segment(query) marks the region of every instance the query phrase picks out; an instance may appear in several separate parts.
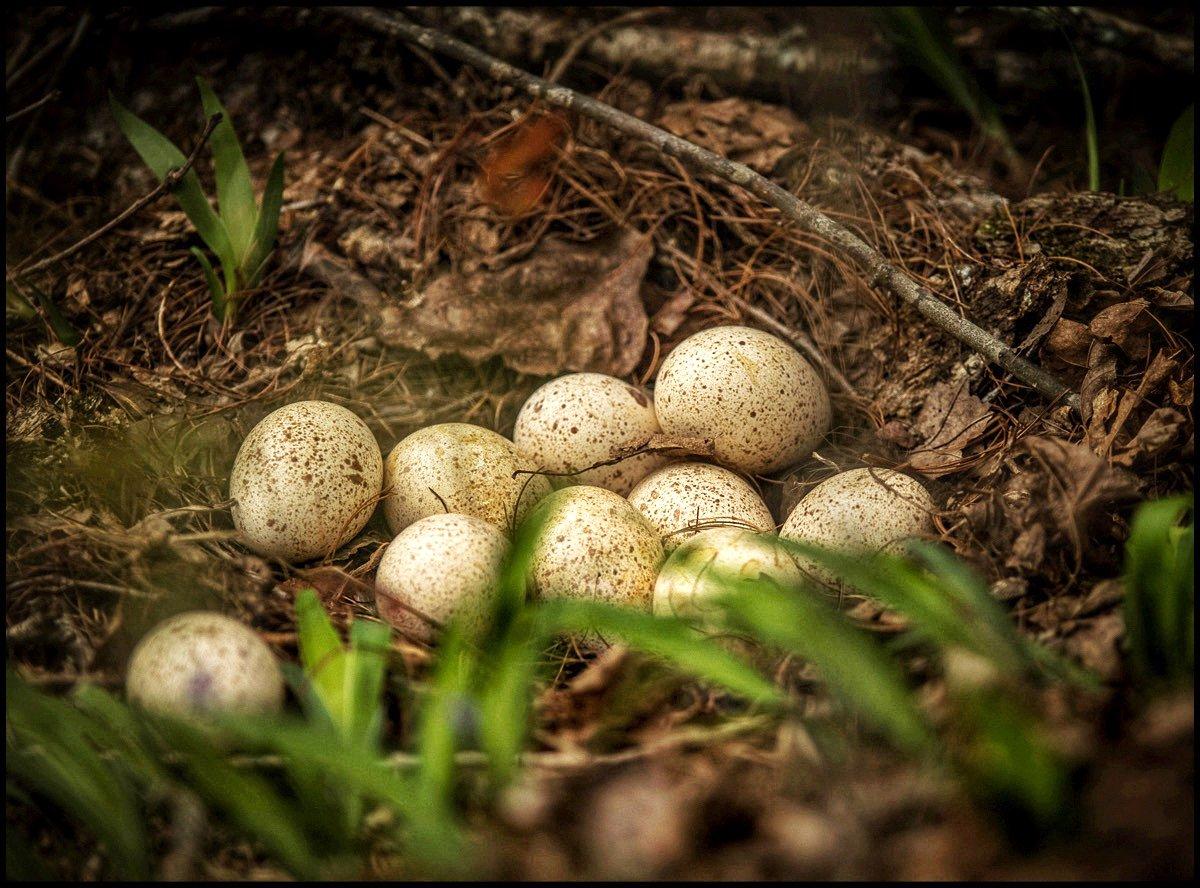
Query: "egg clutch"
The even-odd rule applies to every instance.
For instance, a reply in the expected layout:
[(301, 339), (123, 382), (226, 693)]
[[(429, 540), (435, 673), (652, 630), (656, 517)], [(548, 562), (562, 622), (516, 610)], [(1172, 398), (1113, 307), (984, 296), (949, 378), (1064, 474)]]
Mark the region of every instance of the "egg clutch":
[[(253, 427), (236, 456), (230, 480), (233, 521), (245, 546), (264, 556), (296, 563), (329, 556), (360, 532), (380, 503), (393, 537), (380, 559), (374, 581), (378, 616), (412, 637), (430, 642), (452, 616), (480, 628), (500, 579), (516, 526), (533, 515), (541, 528), (530, 555), (528, 586), (538, 598), (575, 597), (701, 620), (718, 591), (717, 574), (796, 585), (806, 576), (828, 586), (837, 582), (822, 569), (771, 543), (777, 521), (749, 479), (809, 460), (832, 425), (829, 395), (819, 375), (793, 347), (776, 336), (746, 326), (718, 326), (690, 335), (666, 357), (651, 393), (615, 378), (595, 373), (571, 373), (542, 384), (521, 407), (511, 440), (491, 430), (462, 422), (423, 427), (399, 441), (385, 459), (369, 427), (349, 409), (325, 401), (302, 401), (278, 408)], [(784, 519), (779, 537), (848, 552), (897, 551), (906, 539), (932, 534), (934, 505), (923, 484), (899, 472), (862, 468), (834, 474), (813, 488)], [(165, 708), (197, 708), (195, 682), (184, 688), (160, 677), (173, 672), (163, 635), (200, 632), (201, 644), (221, 645), (251, 660), (268, 652), (252, 632), (221, 616), (197, 612), (168, 620), (144, 638), (130, 663), (130, 697)], [(283, 688), (274, 672), (265, 687), (246, 688), (245, 673), (204, 686), (205, 705), (268, 710), (280, 706)], [(711, 441), (712, 461), (673, 459), (661, 452), (633, 452), (654, 435)]]

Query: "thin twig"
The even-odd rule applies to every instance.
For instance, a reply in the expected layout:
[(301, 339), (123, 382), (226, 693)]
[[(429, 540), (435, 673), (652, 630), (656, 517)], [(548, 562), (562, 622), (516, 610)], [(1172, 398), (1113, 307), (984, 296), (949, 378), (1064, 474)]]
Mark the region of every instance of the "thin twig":
[(31, 104), (26, 106), (11, 114), (6, 116), (5, 121), (6, 125), (9, 125), (30, 113), (39, 109), (45, 105), (58, 99), (61, 95), (60, 90), (52, 90), (41, 98)]
[(870, 286), (882, 285), (938, 327), (1050, 399), (1063, 401), (1078, 411), (1079, 397), (1053, 375), (1018, 355), (1011, 347), (964, 317), (889, 262), (876, 249), (804, 201), (740, 163), (733, 162), (608, 105), (570, 89), (554, 85), (438, 31), (416, 25), (399, 14), (363, 7), (327, 7), (328, 12), (351, 20), (375, 32), (414, 43), (426, 49), (442, 53), (477, 68), (497, 80), (510, 82), (548, 103), (575, 111), (653, 145), (665, 154), (676, 157), (698, 169), (734, 183), (780, 210), (788, 218), (847, 254), (865, 271)]
[(174, 189), (191, 169), (198, 158), (200, 152), (221, 119), (221, 114), (217, 113), (210, 117), (199, 139), (181, 167), (170, 170), (160, 183), (149, 193), (135, 202), (107, 223), (64, 250), (32, 265), (12, 272), (12, 276), (30, 274), (62, 261), (101, 237), (147, 206), (151, 204), (164, 194)]

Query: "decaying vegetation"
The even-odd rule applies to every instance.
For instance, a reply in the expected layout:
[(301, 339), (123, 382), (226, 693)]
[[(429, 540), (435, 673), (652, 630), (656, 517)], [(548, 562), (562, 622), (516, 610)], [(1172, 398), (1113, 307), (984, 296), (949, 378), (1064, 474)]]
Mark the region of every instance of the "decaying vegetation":
[[(384, 12), (207, 8), (161, 15), (30, 8), (8, 14), (6, 396), (7, 867), (10, 875), (163, 877), (856, 878), (1181, 876), (1192, 870), (1193, 768), (1193, 221), (1183, 73), (1191, 71), (1192, 14), (1170, 10), (1136, 19), (1076, 9), (1060, 20), (1013, 9), (949, 13), (945, 35), (914, 10), (884, 22), (834, 10), (413, 10), (414, 19), (749, 169), (877, 252), (897, 276), (932, 295), (1072, 393), (1047, 397), (935, 324), (823, 230), (594, 116), (527, 98), (504, 77), (362, 27)], [(565, 603), (525, 607), (522, 567), (539, 521), (525, 525), (483, 637), (450, 626), (439, 643), (384, 630), (373, 608), (372, 577), (390, 534), (381, 514), (329, 560), (290, 566), (247, 553), (229, 520), (228, 472), (245, 433), (276, 406), (311, 397), (347, 406), (366, 421), (385, 450), (423, 424), (463, 420), (510, 433), (519, 405), (548, 376), (579, 369), (650, 381), (670, 349), (692, 331), (737, 321), (791, 340), (827, 381), (836, 423), (814, 460), (757, 483), (779, 521), (823, 477), (858, 465), (895, 467), (922, 479), (934, 494), (941, 545), (865, 562), (812, 552), (848, 582), (841, 596), (788, 594), (727, 579), (722, 626), (759, 644), (718, 646), (677, 621)], [(209, 725), (143, 714), (123, 703), (121, 685), (132, 645), (162, 618), (202, 607), (250, 624), (289, 666), (291, 714), (281, 723), (227, 717)], [(282, 181), (275, 251), (221, 280), (175, 196), (179, 158), (147, 170), (124, 139), (106, 91), (182, 148), (206, 189), (232, 122), (257, 196)], [(599, 619), (621, 643), (597, 650), (559, 636)], [(224, 100), (195, 101), (197, 74)]]

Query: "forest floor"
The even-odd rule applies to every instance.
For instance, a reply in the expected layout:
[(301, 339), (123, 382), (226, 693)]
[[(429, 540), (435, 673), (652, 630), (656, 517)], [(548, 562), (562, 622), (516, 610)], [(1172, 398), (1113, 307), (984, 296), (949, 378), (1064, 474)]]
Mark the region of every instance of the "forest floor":
[[(843, 762), (814, 761), (802, 739), (778, 726), (675, 740), (714, 712), (713, 691), (692, 685), (657, 696), (640, 693), (640, 659), (621, 648), (599, 657), (571, 655), (537, 702), (536, 751), (547, 754), (497, 810), (474, 816), (490, 875), (506, 878), (1184, 878), (1194, 870), (1193, 694), (1146, 701), (1129, 692), (1121, 652), (1121, 553), (1135, 503), (1193, 488), (1193, 207), (1165, 195), (1131, 195), (1137, 164), (1153, 169), (1174, 114), (1153, 63), (1127, 59), (1092, 72), (1102, 140), (1102, 191), (1086, 191), (1078, 92), (1044, 57), (1071, 59), (1061, 36), (1017, 44), (1012, 25), (962, 14), (952, 23), (968, 61), (1002, 57), (992, 91), (1024, 163), (1008, 162), (932, 84), (898, 64), (883, 39), (827, 12), (797, 12), (831, 55), (860, 41), (874, 60), (795, 96), (745, 95), (695, 73), (660, 78), (581, 54), (562, 82), (766, 174), (873, 243), (889, 260), (1082, 394), (1082, 417), (1005, 376), (870, 282), (845, 258), (736, 186), (698, 173), (592, 121), (571, 118), (549, 138), (559, 150), (525, 193), (492, 194), (479, 183), (531, 106), (522, 95), (465, 67), (390, 44), (309, 11), (152, 20), (96, 13), (77, 48), (34, 59), (36, 45), (68, 45), (78, 11), (7, 12), (8, 114), (44, 95), (57, 57), (66, 61), (57, 100), (7, 127), (6, 265), (50, 255), (93, 230), (155, 186), (109, 114), (106, 89), (185, 147), (202, 127), (193, 76), (205, 75), (230, 110), (258, 184), (278, 151), (286, 152), (285, 192), (277, 256), (231, 326), (214, 321), (190, 226), (174, 201), (161, 199), (94, 243), (33, 277), (78, 338), (65, 345), (39, 316), (6, 315), (6, 635), (9, 661), (33, 684), (64, 690), (83, 680), (119, 689), (130, 649), (149, 626), (178, 611), (216, 606), (252, 625), (282, 658), (296, 659), (293, 591), (314, 584), (339, 625), (374, 613), (368, 584), (389, 535), (381, 515), (326, 564), (289, 572), (238, 545), (228, 512), (228, 474), (240, 440), (271, 409), (307, 397), (341, 403), (365, 419), (385, 451), (429, 422), (470, 421), (508, 434), (523, 399), (551, 374), (590, 369), (646, 383), (678, 341), (707, 325), (742, 322), (813, 343), (831, 386), (836, 421), (816, 460), (759, 484), (777, 519), (830, 472), (865, 465), (893, 466), (922, 477), (936, 498), (941, 539), (982, 574), (1024, 632), (1098, 674), (1101, 692), (1048, 691), (1038, 704), (1049, 730), (1078, 765), (1079, 822), (1073, 833), (1019, 851), (988, 812), (912, 763), (869, 746)], [(277, 876), (256, 853), (213, 830), (196, 874), (209, 878)], [(742, 10), (715, 24), (700, 11), (673, 11), (681, 26), (771, 35), (776, 13)], [(10, 803), (7, 818), (48, 847), (65, 828)], [(407, 676), (420, 676), (431, 656), (427, 645), (397, 636), (394, 648)], [(562, 53), (553, 33), (517, 46), (538, 74)], [(84, 848), (57, 861), (67, 877), (95, 875), (95, 856)], [(390, 701), (387, 743), (402, 747), (410, 730), (398, 700)], [(889, 614), (862, 601), (855, 615), (887, 632)]]

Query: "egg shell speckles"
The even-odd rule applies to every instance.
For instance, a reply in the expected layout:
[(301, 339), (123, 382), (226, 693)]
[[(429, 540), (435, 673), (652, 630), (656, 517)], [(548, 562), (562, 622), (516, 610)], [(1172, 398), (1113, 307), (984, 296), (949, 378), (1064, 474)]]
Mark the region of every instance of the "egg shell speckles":
[(649, 612), (654, 584), (664, 553), (655, 529), (618, 494), (602, 488), (587, 486), (571, 486), (555, 492), (539, 505), (538, 517), (545, 517), (531, 555), (530, 570), (534, 594), (544, 598), (571, 597), (636, 607)]
[(700, 331), (678, 344), (661, 365), (655, 388), (656, 415), (666, 435), (712, 438), (718, 461), (754, 475), (774, 471), (806, 459), (831, 427), (831, 409), (827, 390), (817, 373), (795, 349), (776, 336), (745, 326), (721, 326)]
[(759, 531), (774, 531), (775, 522), (768, 508), (750, 484), (732, 471), (705, 463), (678, 463), (661, 468), (641, 481), (629, 495), (629, 501), (656, 529), (663, 539), (665, 548), (669, 552), (697, 531), (686, 529), (698, 525), (726, 524)]
[(655, 584), (653, 610), (655, 616), (673, 616), (702, 619), (715, 608), (711, 602), (715, 597), (728, 591), (727, 579), (768, 579), (783, 587), (797, 587), (804, 579), (788, 551), (773, 541), (773, 536), (729, 527), (719, 527), (700, 531), (677, 548), (664, 565)]
[(430, 515), (449, 513), (464, 514), (479, 518), (507, 532), (527, 514), (552, 488), (544, 476), (512, 475), (517, 470), (536, 471), (533, 461), (519, 452), (510, 440), (489, 429), (465, 423), (443, 423), (420, 429), (400, 441), (386, 458), (384, 469), (386, 483), (392, 487), (384, 502), (385, 515), (392, 532), (398, 534), (411, 524)]
[(537, 389), (524, 404), (516, 420), (513, 439), (518, 449), (533, 459), (541, 469), (552, 472), (579, 472), (562, 480), (568, 483), (602, 487), (624, 495), (645, 475), (667, 462), (667, 458), (656, 454), (641, 454), (612, 465), (588, 468), (615, 456), (624, 448), (640, 444), (660, 431), (653, 403), (647, 393), (617, 378), (595, 373), (575, 373), (556, 378)]
[(243, 442), (235, 460), (230, 481), (233, 520), (247, 546), (259, 554), (294, 561), (303, 561), (331, 552), (355, 536), (369, 520), (382, 486), (382, 455), (372, 432), (358, 416), (340, 405), (319, 401), (301, 401), (276, 409), (258, 423)]
[[(779, 531), (782, 538), (846, 552), (902, 552), (905, 539), (933, 534), (934, 529), (932, 516), (936, 508), (928, 492), (921, 483), (902, 473), (884, 469), (860, 468), (837, 474), (819, 483), (800, 500)], [(797, 564), (826, 583), (834, 582), (831, 575), (805, 558), (797, 556)]]
[(126, 692), (131, 702), (154, 711), (182, 713), (213, 711), (248, 713), (267, 713), (281, 710), (284, 696), (284, 681), (276, 659), (264, 642), (249, 628), (235, 620), (215, 612), (195, 611), (177, 615), (159, 624), (142, 638), (132, 654), (127, 671)]
[(456, 614), (463, 617), (470, 632), (481, 630), (490, 598), (499, 586), (504, 560), (511, 546), (502, 531), (482, 519), (460, 514), (443, 514), (426, 517), (410, 525), (389, 544), (379, 564), (375, 580), (377, 609), (381, 618), (411, 637), (428, 642), (434, 639), (434, 631), (431, 625), (400, 606), (406, 604), (444, 625)]

